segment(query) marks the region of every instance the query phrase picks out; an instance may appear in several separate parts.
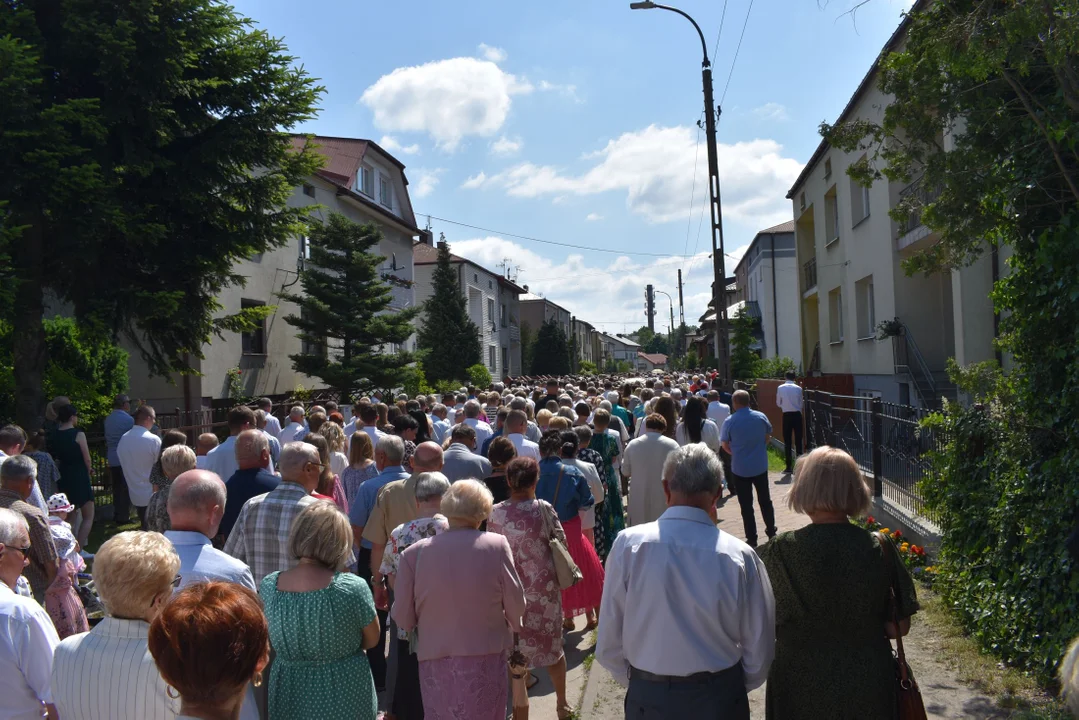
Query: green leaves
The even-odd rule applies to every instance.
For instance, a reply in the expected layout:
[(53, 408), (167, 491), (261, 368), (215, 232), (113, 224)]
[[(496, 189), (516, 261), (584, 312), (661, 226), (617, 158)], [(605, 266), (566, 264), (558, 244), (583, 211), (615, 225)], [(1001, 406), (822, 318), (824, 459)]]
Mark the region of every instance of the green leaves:
[(433, 293), (423, 306), (423, 321), (417, 334), (417, 346), (427, 352), (424, 367), (428, 382), (449, 381), (461, 382), (468, 377), (468, 369), (482, 361), (482, 354), (479, 329), (470, 318), (467, 310), (465, 294), (458, 281), (457, 271), (452, 263), (449, 245), (443, 242), (439, 246), (437, 263), (433, 275)]

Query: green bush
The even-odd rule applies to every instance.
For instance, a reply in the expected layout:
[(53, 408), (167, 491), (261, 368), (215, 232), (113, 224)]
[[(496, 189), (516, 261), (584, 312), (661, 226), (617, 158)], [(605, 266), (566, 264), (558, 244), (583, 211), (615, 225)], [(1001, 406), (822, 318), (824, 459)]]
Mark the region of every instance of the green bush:
[(755, 368), (755, 374), (757, 378), (784, 378), (787, 372), (793, 372), (797, 373), (798, 368), (794, 360), (788, 357), (774, 357), (772, 358), (762, 359), (757, 362)]
[(470, 384), (480, 389), (484, 390), (490, 387), (492, 383), (492, 378), (490, 373), (484, 364), (477, 363), (468, 367), (467, 372)]
[(402, 376), (402, 383), (403, 391), (411, 397), (414, 397), (420, 394), (429, 394), (433, 392), (433, 388), (429, 386), (427, 380), (423, 367), (422, 361), (417, 360), (411, 365), (404, 369)]
[(582, 360), (579, 364), (579, 372), (583, 375), (595, 375), (598, 369), (596, 364), (590, 361)]

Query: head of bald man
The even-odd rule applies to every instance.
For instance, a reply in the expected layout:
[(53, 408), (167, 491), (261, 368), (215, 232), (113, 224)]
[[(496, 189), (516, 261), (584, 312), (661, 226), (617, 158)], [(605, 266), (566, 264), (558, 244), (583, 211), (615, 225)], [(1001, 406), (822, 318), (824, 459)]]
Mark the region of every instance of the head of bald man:
[(259, 468), (268, 468), (270, 460), (270, 454), (268, 437), (261, 430), (251, 429), (242, 432), (237, 436), (234, 448), (239, 469), (243, 470)]
[(443, 451), (440, 445), (434, 442), (428, 441), (419, 444), (416, 449), (412, 457), (412, 465), (414, 473), (417, 474), (424, 472), (437, 472), (442, 469), (444, 461)]
[(198, 532), (212, 539), (218, 532), (226, 504), (226, 491), (225, 484), (218, 475), (210, 471), (197, 469), (183, 472), (170, 485), (167, 506), (172, 531)]

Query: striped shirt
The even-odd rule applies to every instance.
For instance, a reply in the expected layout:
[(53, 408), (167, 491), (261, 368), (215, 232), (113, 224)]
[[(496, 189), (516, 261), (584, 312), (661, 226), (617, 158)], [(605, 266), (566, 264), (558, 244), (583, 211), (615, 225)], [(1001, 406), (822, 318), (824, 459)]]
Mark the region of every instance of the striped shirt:
[(52, 671), (52, 695), (59, 717), (69, 720), (173, 720), (179, 712), (179, 701), (166, 696), (166, 683), (160, 676), (147, 645), (149, 625), (146, 621), (107, 617), (89, 632), (72, 636), (62, 640), (55, 652)]
[(224, 547), (226, 553), (249, 565), (256, 587), (260, 584), (263, 578), (272, 572), (288, 570), (296, 564), (290, 557), (287, 548), (292, 522), (302, 509), (315, 501), (300, 484), (283, 480), (275, 489), (268, 493), (251, 498), (243, 506)]

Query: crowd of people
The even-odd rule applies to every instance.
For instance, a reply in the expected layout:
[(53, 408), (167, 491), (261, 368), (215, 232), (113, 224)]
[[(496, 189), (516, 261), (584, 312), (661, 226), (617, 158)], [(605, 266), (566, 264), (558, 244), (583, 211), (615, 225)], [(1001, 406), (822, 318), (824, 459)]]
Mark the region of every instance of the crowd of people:
[[(90, 454), (73, 405), (64, 397), (51, 402), (45, 432), (30, 437), (14, 424), (0, 430), (0, 718), (230, 719), (363, 718), (493, 720), (528, 717), (527, 690), (546, 672), (555, 691), (558, 718), (570, 717), (564, 634), (598, 627), (596, 659), (627, 687), (626, 717), (716, 717), (749, 718), (747, 692), (766, 682), (769, 719), (894, 717), (896, 700), (891, 644), (918, 609), (914, 585), (902, 564), (887, 566), (888, 542), (848, 521), (867, 512), (872, 495), (858, 466), (844, 451), (823, 447), (799, 458), (801, 393), (791, 377), (778, 393), (793, 480), (787, 502), (812, 522), (798, 531), (778, 533), (770, 493), (767, 448), (772, 426), (742, 389), (732, 393), (704, 375), (655, 378), (521, 378), (440, 397), (361, 398), (344, 412), (335, 404), (290, 407), (278, 418), (269, 399), (228, 411), (226, 438), (158, 430), (154, 408), (120, 395), (104, 425), (116, 523), (127, 524), (134, 505), (140, 529), (114, 534), (92, 555), (84, 549), (95, 519)], [(717, 508), (734, 496), (741, 505), (745, 542), (718, 528)], [(102, 620), (85, 616), (79, 578), (88, 579), (105, 610)], [(766, 542), (758, 547), (754, 494), (764, 520)]]

